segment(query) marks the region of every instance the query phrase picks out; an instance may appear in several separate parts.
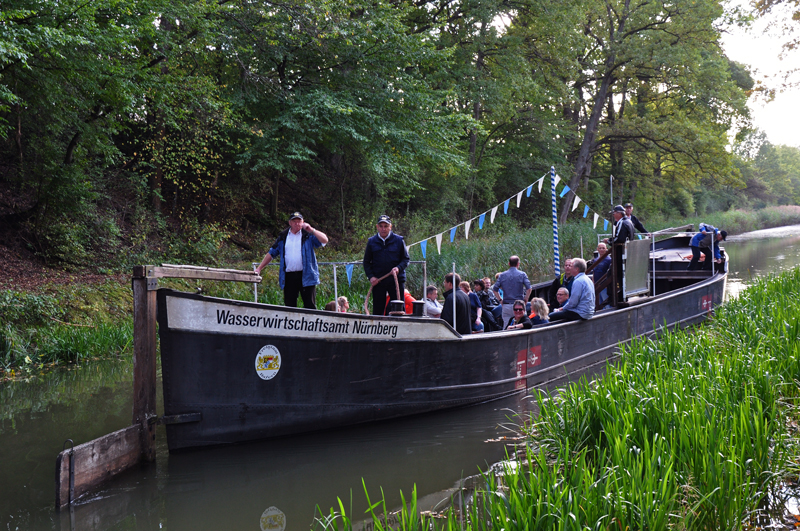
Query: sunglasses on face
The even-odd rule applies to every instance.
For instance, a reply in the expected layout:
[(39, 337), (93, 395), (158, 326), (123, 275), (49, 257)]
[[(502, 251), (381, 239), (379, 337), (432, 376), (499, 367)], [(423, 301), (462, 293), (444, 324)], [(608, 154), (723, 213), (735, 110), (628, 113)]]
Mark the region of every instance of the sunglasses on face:
[(522, 312), (525, 310), (522, 308), (514, 308), (513, 312)]

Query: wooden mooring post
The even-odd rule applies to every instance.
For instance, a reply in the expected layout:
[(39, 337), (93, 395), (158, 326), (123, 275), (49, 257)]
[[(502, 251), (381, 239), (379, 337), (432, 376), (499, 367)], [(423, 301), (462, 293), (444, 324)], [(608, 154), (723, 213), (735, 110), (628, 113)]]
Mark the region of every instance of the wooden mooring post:
[(132, 277), (134, 328), (134, 347), (133, 358), (134, 368), (132, 425), (88, 442), (63, 450), (56, 458), (56, 510), (65, 507), (92, 488), (141, 462), (155, 460), (155, 431), (157, 422), (156, 405), (156, 295), (159, 278), (175, 278), (232, 281), (255, 283), (261, 282), (261, 277), (254, 272), (180, 265), (134, 266)]
[(56, 508), (61, 509), (95, 486), (143, 461), (153, 461), (155, 457), (156, 399), (156, 299), (157, 279), (149, 276), (147, 271), (152, 271), (153, 266), (135, 266), (132, 277), (134, 325), (134, 368), (132, 425), (94, 440), (64, 450), (58, 455), (56, 463)]

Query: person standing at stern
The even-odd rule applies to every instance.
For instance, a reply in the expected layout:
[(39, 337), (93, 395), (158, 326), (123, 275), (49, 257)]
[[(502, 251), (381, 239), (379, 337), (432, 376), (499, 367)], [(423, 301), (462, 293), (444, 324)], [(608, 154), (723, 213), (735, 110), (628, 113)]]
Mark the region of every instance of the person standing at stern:
[[(373, 315), (383, 315), (385, 310), (387, 293), (390, 300), (404, 300), (403, 296), (406, 278), (405, 270), (409, 263), (410, 259), (402, 236), (392, 232), (392, 222), (388, 215), (380, 215), (376, 224), (377, 234), (369, 238), (366, 246), (363, 263), (366, 275), (372, 285)], [(385, 276), (392, 272), (396, 272), (399, 285), (399, 292), (393, 275)]]
[(284, 305), (288, 307), (297, 307), (298, 294), (302, 297), (304, 308), (316, 309), (316, 302), (315, 297), (316, 285), (320, 284), (317, 262), (314, 249), (325, 246), (328, 242), (328, 237), (322, 232), (312, 227), (304, 221), (303, 215), (299, 212), (295, 212), (290, 215), (288, 228), (281, 232), (275, 242), (256, 269), (256, 273), (260, 275), (262, 270), (276, 257), (280, 257), (280, 263), (279, 284), (284, 293)]

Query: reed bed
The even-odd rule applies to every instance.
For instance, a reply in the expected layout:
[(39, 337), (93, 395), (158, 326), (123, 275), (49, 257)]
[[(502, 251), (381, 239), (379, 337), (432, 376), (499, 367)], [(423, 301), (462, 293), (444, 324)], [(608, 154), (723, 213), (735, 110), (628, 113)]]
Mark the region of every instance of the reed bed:
[[(540, 414), (521, 423), (528, 442), (502, 466), (483, 474), (483, 487), (472, 492), (472, 503), (461, 513), (452, 508), (438, 515), (408, 513), (408, 507), (399, 510), (389, 523), (379, 502), (368, 509), (369, 527), (407, 530), (429, 528), (480, 530), (555, 529), (690, 529), (705, 530), (758, 528), (768, 519), (774, 498), (767, 496), (784, 482), (796, 479), (799, 453), (796, 436), (800, 373), (800, 269), (758, 281), (738, 298), (723, 305), (708, 325), (695, 329), (666, 332), (656, 339), (639, 339), (625, 347), (618, 362), (608, 365), (602, 376), (592, 381), (582, 380), (552, 393), (536, 392)], [(342, 506), (316, 521), (320, 529), (351, 529)]]

